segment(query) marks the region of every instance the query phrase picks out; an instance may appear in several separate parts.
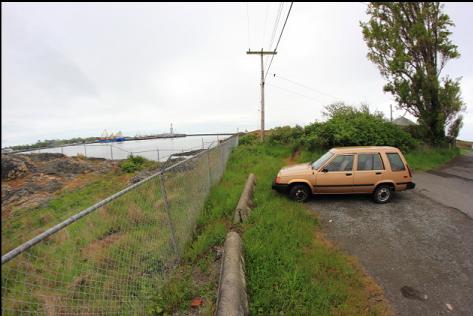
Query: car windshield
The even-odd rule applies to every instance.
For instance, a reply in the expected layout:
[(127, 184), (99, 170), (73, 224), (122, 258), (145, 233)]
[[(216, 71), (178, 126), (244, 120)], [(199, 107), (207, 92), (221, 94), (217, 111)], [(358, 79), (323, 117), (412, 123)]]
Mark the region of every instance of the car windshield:
[(319, 159), (312, 163), (312, 168), (314, 169), (318, 169), (327, 161), (334, 155), (333, 153), (329, 151), (319, 158)]

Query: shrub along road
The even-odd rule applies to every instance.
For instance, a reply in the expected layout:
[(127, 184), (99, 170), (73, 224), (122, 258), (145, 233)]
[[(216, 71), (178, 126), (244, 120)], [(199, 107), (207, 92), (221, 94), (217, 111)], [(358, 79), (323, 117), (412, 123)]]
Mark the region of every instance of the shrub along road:
[(396, 314), (401, 315), (470, 315), (473, 308), (473, 219), (466, 215), (466, 208), (470, 204), (469, 213), (471, 217), (473, 168), (464, 167), (473, 161), (471, 156), (459, 157), (441, 169), (415, 176), (418, 182), (416, 190), (396, 194), (390, 203), (382, 205), (373, 203), (369, 196), (317, 196), (308, 205), (318, 215), (321, 225), (329, 240), (352, 255), (356, 256), (367, 271), (382, 287)]

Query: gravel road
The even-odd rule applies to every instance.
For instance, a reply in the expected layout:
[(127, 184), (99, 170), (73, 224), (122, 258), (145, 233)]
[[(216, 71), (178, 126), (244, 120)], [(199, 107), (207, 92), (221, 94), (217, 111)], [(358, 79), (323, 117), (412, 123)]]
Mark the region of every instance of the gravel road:
[[(418, 174), (414, 180), (418, 181), (416, 189), (395, 194), (391, 203), (382, 205), (372, 202), (370, 196), (315, 196), (307, 206), (319, 215), (322, 228), (329, 240), (349, 254), (357, 257), (366, 270), (384, 289), (386, 296), (397, 315), (473, 315), (473, 220), (471, 209), (473, 202), (473, 180), (473, 169), (467, 166), (473, 162), (473, 155), (457, 159), (444, 168), (427, 174)], [(450, 194), (453, 198), (445, 199)]]

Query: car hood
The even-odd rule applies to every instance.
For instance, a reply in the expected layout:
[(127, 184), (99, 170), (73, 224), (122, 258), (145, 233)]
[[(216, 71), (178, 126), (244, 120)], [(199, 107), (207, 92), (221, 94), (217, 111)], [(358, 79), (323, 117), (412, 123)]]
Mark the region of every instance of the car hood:
[(298, 164), (290, 166), (284, 167), (281, 169), (279, 173), (281, 176), (293, 174), (303, 173), (310, 169), (311, 169), (311, 167), (310, 163), (304, 163), (302, 164)]

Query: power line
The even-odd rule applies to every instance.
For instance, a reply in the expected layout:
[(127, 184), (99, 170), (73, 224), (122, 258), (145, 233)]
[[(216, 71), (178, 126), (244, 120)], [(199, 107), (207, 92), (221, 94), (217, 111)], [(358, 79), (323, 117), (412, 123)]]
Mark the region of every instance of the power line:
[(269, 3), (267, 3), (266, 6), (266, 12), (264, 26), (263, 33), (262, 46), (261, 46), (263, 49), (264, 45), (264, 41), (267, 27), (267, 23), (269, 8)]
[(248, 41), (248, 47), (250, 47), (250, 27), (249, 10), (249, 6), (247, 1), (246, 5), (247, 17), (247, 25)]
[[(277, 49), (279, 44), (286, 26), (291, 10), (292, 10), (293, 3), (292, 1), (288, 11), (286, 18), (281, 31), (279, 38), (274, 50), (275, 52)], [(274, 54), (271, 59), (270, 63), (266, 71), (266, 72), (265, 79), (267, 75), (272, 64), (274, 58)]]
[(283, 77), (279, 75), (273, 74), (273, 76), (289, 82), (291, 82), (291, 83), (299, 86), (316, 92), (323, 95), (328, 96), (335, 99), (342, 99), (342, 98), (326, 93), (311, 87), (305, 85), (289, 79)]
[[(275, 20), (273, 29), (269, 46), (268, 47), (269, 51), (273, 45), (276, 34), (281, 16), (283, 7), (284, 6), (284, 2), (281, 2), (279, 6), (278, 11), (276, 15), (276, 19)], [(267, 62), (269, 57), (266, 57), (265, 63), (266, 62)]]
[(266, 83), (271, 86), (279, 89), (282, 90), (298, 95), (306, 98), (320, 102), (320, 100), (315, 98), (311, 97), (308, 96), (294, 91), (289, 89), (285, 88), (269, 83)]
[(276, 15), (276, 19), (275, 20), (273, 29), (270, 42), (268, 49), (272, 49), (271, 48), (273, 45), (275, 37), (279, 23), (284, 3), (285, 2), (281, 2), (279, 6), (278, 11)]
[[(262, 142), (264, 139), (264, 131), (265, 131), (264, 127), (265, 123), (264, 110), (264, 90), (265, 80), (267, 73), (267, 71), (265, 76), (264, 69), (264, 55), (273, 55), (273, 56), (277, 54), (277, 48), (281, 39), (283, 33), (289, 16), (293, 5), (292, 1), (288, 12), (280, 35), (274, 51), (264, 51), (263, 46), (260, 51), (252, 51), (249, 49), (246, 54), (255, 54), (260, 55), (261, 65), (261, 126), (260, 137)], [(270, 65), (271, 65), (273, 59), (272, 57)], [(264, 47), (264, 41), (263, 44)], [(268, 69), (269, 71), (269, 66)]]

